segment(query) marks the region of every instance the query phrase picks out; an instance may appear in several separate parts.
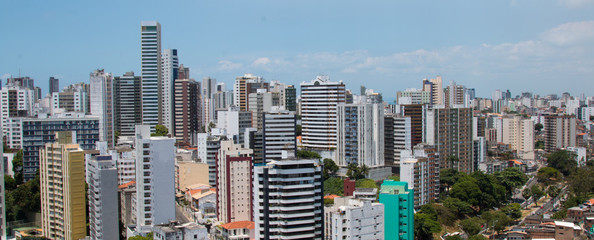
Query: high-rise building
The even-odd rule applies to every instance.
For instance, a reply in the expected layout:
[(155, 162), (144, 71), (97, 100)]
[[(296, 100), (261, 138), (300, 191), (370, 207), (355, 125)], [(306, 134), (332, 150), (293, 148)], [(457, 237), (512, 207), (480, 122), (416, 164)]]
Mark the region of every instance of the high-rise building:
[(255, 166), (254, 170), (253, 191), (253, 216), (255, 224), (255, 239), (322, 239), (324, 234), (323, 211), (322, 165), (320, 160), (302, 160), (292, 160), (270, 161), (265, 165)]
[(7, 82), (6, 87), (12, 86), (16, 87), (20, 87), (25, 88), (30, 90), (34, 90), (35, 86), (34, 85), (34, 79), (33, 79), (29, 77), (19, 77), (15, 78), (13, 77), (9, 77), (11, 78), (7, 78)]
[(386, 240), (414, 240), (414, 190), (410, 189), (409, 188), (407, 183), (390, 180), (384, 180), (381, 186), (379, 197), (379, 202), (384, 204), (384, 228), (385, 226), (384, 235)]
[[(395, 142), (394, 119), (394, 114), (390, 113), (386, 113), (384, 116), (384, 165), (392, 168), (392, 172), (396, 174), (397, 170), (395, 165), (394, 140)], [(410, 132), (409, 135), (410, 137)]]
[[(7, 234), (6, 233), (6, 206), (5, 199), (6, 201), (5, 190), (5, 185), (4, 178), (6, 174), (8, 166), (5, 165), (4, 157), (3, 155), (4, 151), (3, 146), (4, 140), (0, 138), (0, 151), (0, 159), (4, 160), (0, 162), (0, 170), (1, 168), (0, 175), (0, 186), (2, 186), (0, 189), (0, 238), (6, 238)], [(0, 134), (1, 137), (3, 135), (1, 134)], [(0, 129), (0, 133), (2, 133), (1, 131)]]
[(297, 149), (296, 138), (296, 117), (294, 112), (283, 110), (277, 110), (264, 113), (263, 114), (262, 134), (263, 158), (265, 160), (279, 160), (283, 158), (283, 151), (286, 151), (288, 156), (296, 156)]
[(0, 89), (0, 107), (1, 125), (4, 133), (9, 131), (7, 123), (8, 118), (17, 117), (24, 117), (28, 116), (32, 113), (34, 101), (34, 95), (32, 90), (23, 87), (6, 85), (4, 88)]
[(357, 239), (384, 240), (384, 205), (380, 203), (373, 203), (369, 201), (362, 200), (351, 197), (334, 198), (334, 205), (324, 208), (325, 222), (324, 228), (326, 239)]
[(412, 88), (413, 89), (407, 89), (404, 91), (398, 91), (397, 94), (397, 103), (402, 105), (403, 104), (432, 104), (431, 97), (431, 92), (429, 91), (425, 91), (420, 89), (416, 89)]
[(120, 77), (118, 76), (114, 77), (114, 86), (113, 90), (114, 102), (114, 127), (115, 131), (119, 132), (120, 136), (134, 136), (135, 130), (135, 125), (142, 124), (142, 114), (141, 91), (141, 76), (134, 76), (134, 72), (128, 72)]
[(441, 159), (440, 168), (451, 168), (468, 174), (474, 171), (473, 159), (472, 155), (473, 151), (472, 126), (472, 108), (438, 108), (433, 110), (435, 111), (435, 136), (437, 148)]
[(154, 131), (154, 127), (162, 122), (160, 118), (162, 114), (162, 100), (161, 73), (162, 69), (161, 64), (161, 25), (155, 21), (143, 21), (141, 24), (141, 74), (142, 113), (142, 123), (151, 127), (151, 131)]
[(61, 92), (55, 92), (51, 95), (50, 110), (52, 114), (62, 111), (69, 112), (75, 112), (90, 113), (90, 84), (84, 83), (79, 83), (77, 84), (69, 85)]
[(99, 118), (99, 135), (100, 141), (107, 141), (108, 146), (114, 147), (115, 138), (114, 136), (113, 111), (113, 79), (111, 74), (106, 72), (102, 69), (98, 69), (90, 74), (90, 109), (91, 115)]
[(194, 80), (189, 78), (189, 69), (185, 68), (182, 63), (179, 68), (179, 72), (178, 79), (175, 80), (174, 95), (174, 115), (173, 120), (175, 123), (172, 131), (178, 142), (179, 143), (185, 145), (195, 145), (196, 141), (195, 136), (201, 129), (199, 109), (200, 93), (200, 84)]
[[(201, 118), (203, 125), (207, 126), (211, 122), (215, 122), (215, 115), (217, 107), (215, 94), (219, 92), (217, 89), (217, 84), (216, 79), (208, 77), (202, 78), (202, 84), (201, 86), (202, 90), (201, 94), (202, 102), (202, 113)], [(231, 103), (231, 99), (228, 99), (229, 103)], [(223, 106), (225, 105), (223, 102)], [(223, 108), (229, 107), (227, 106)], [(222, 96), (225, 97), (227, 96)]]
[(301, 95), (302, 137), (303, 147), (317, 149), (331, 149), (337, 147), (337, 105), (346, 102), (345, 90), (345, 86), (343, 82), (331, 82), (328, 76), (318, 76), (310, 82), (301, 82)]
[(406, 117), (399, 115), (393, 116), (393, 123), (392, 121), (393, 126), (394, 136), (393, 142), (394, 150), (393, 148), (394, 155), (393, 157), (394, 161), (394, 165), (398, 166), (402, 160), (401, 154), (403, 150), (408, 150), (412, 149), (411, 130), (411, 117)]
[(136, 140), (135, 144), (136, 152), (136, 210), (137, 228), (139, 232), (145, 232), (149, 230), (151, 226), (159, 224), (167, 223), (171, 220), (176, 219), (175, 212), (175, 182), (174, 178), (175, 172), (175, 139), (164, 137), (150, 137), (150, 126), (146, 125), (138, 125), (136, 128)]
[(516, 150), (518, 157), (522, 159), (526, 159), (533, 160), (535, 156), (534, 155), (534, 122), (530, 119), (524, 119), (520, 116), (514, 116), (512, 117), (507, 117), (503, 118), (503, 143), (511, 145), (512, 150)]
[(251, 74), (244, 74), (244, 76), (237, 77), (234, 86), (234, 105), (240, 109), (240, 110), (244, 111), (248, 110), (248, 98), (250, 93), (254, 93), (258, 89), (267, 89), (269, 85), (268, 83), (265, 83), (263, 77), (255, 76)]
[(423, 82), (423, 91), (429, 91), (431, 94), (431, 99), (432, 105), (443, 105), (444, 103), (444, 96), (442, 82), (442, 76), (438, 76), (434, 79), (424, 79)]
[(252, 112), (240, 110), (235, 107), (231, 107), (224, 111), (218, 111), (217, 124), (216, 123), (217, 128), (221, 128), (226, 130), (227, 134), (233, 136), (235, 143), (244, 143), (244, 137), (245, 129), (252, 127)]
[(576, 117), (572, 115), (545, 115), (544, 129), (545, 139), (545, 152), (551, 153), (559, 149), (576, 146)]
[(404, 150), (402, 153), (402, 158), (400, 166), (400, 171), (401, 181), (408, 183), (408, 186), (414, 189), (414, 205), (417, 209), (424, 205), (437, 200), (440, 192), (440, 159), (434, 146), (425, 144), (418, 144), (411, 150)]
[(249, 94), (248, 103), (248, 110), (252, 112), (252, 127), (257, 129), (261, 131), (262, 129), (262, 122), (263, 114), (271, 110), (275, 101), (273, 100), (276, 95), (276, 103), (278, 103), (278, 94), (274, 94), (269, 92), (263, 89), (257, 91), (259, 92)]
[(216, 194), (217, 194), (218, 220), (226, 223), (240, 221), (251, 221), (252, 217), (252, 179), (253, 167), (251, 154), (254, 152), (250, 149), (242, 148), (241, 144), (235, 144), (230, 140), (221, 141), (221, 146), (217, 158), (217, 180), (216, 185), (217, 189)]
[(56, 132), (56, 142), (45, 144), (45, 147), (40, 150), (40, 174), (41, 212), (43, 235), (48, 238), (53, 239), (61, 239), (74, 240), (86, 237), (85, 169), (85, 162), (84, 151), (73, 141), (75, 133), (71, 132)]
[(408, 104), (406, 105), (401, 105), (401, 114), (405, 117), (410, 117), (411, 135), (411, 146), (414, 146), (418, 144), (423, 142), (428, 143), (432, 141), (433, 131), (433, 111), (425, 104)]
[(39, 167), (40, 156), (38, 151), (47, 143), (54, 142), (55, 132), (62, 131), (76, 131), (76, 141), (83, 150), (91, 150), (95, 148), (95, 143), (99, 141), (98, 120), (96, 117), (86, 116), (82, 113), (75, 114), (55, 115), (49, 118), (9, 118), (7, 123), (11, 126), (6, 133), (7, 139), (7, 143), (10, 148), (23, 148), (23, 176), (25, 181), (33, 179)]
[(284, 89), (284, 94), (282, 94), (284, 97), (284, 106), (286, 110), (293, 111), (297, 111), (297, 99), (296, 88), (292, 85), (290, 85), (285, 88)]
[(378, 104), (339, 104), (337, 107), (337, 122), (338, 138), (337, 151), (338, 165), (345, 167), (353, 162), (359, 166), (378, 167), (384, 165), (384, 141), (384, 122), (383, 107)]
[(163, 125), (167, 127), (170, 131), (176, 126), (173, 114), (174, 114), (174, 81), (179, 78), (175, 75), (177, 75), (177, 70), (179, 66), (179, 62), (177, 49), (166, 49), (161, 55), (161, 77), (160, 81), (161, 95), (160, 94), (161, 100), (160, 102), (161, 106), (161, 121)]
[(458, 85), (453, 81), (452, 80), (445, 91), (445, 106), (446, 108), (455, 107), (469, 107), (470, 105), (470, 101), (469, 97), (466, 93), (466, 88), (462, 85)]
[(54, 92), (58, 92), (60, 91), (59, 84), (59, 80), (58, 78), (50, 77), (49, 80), (49, 93), (51, 96)]
[(118, 171), (116, 167), (116, 163), (110, 155), (99, 155), (93, 156), (88, 160), (86, 170), (87, 176), (89, 207), (89, 231), (91, 239), (119, 239), (118, 210)]

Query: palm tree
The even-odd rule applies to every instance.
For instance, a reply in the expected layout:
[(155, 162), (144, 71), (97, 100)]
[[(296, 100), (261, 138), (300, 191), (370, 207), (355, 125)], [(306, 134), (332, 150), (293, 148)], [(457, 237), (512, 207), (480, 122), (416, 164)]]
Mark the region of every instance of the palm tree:
[(364, 178), (368, 176), (369, 172), (369, 168), (364, 164), (363, 164), (360, 169), (360, 173)]

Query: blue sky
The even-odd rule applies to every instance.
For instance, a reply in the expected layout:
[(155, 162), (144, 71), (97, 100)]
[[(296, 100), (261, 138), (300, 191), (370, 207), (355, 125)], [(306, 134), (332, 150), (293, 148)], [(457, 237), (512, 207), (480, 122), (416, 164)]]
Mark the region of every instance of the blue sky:
[(257, 1), (69, 1), (3, 1), (0, 5), (0, 77), (4, 83), (7, 76), (32, 76), (46, 94), (49, 76), (59, 77), (61, 86), (87, 80), (90, 72), (100, 67), (119, 76), (127, 71), (140, 72), (140, 21), (157, 20), (162, 24), (162, 48), (178, 48), (181, 63), (191, 68), (191, 76), (198, 80), (208, 75), (231, 86), (236, 76), (250, 73), (292, 84), (311, 80), (318, 74), (327, 74), (333, 80), (344, 80), (349, 88), (357, 92), (361, 83), (380, 92), (388, 99), (393, 99), (397, 90), (421, 86), (421, 80), (440, 74), (447, 83), (451, 80), (477, 89), (477, 95), (489, 97), (494, 89), (511, 89), (513, 96), (525, 90), (542, 94), (568, 92), (594, 96), (594, 0), (432, 1)]

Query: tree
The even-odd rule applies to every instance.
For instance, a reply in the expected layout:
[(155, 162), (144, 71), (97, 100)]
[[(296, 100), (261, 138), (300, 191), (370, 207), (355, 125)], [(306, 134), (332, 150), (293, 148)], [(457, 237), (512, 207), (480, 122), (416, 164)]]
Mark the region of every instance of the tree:
[(330, 177), (335, 175), (339, 168), (332, 159), (326, 158), (323, 161), (324, 167), (324, 171), (323, 176), (324, 174), (324, 180), (328, 179)]
[(400, 181), (400, 177), (398, 176), (391, 176), (387, 178), (394, 181)]
[(486, 211), (481, 215), (481, 219), (488, 225), (488, 227), (492, 228), (496, 231), (500, 231), (504, 229), (505, 229), (505, 227), (512, 223), (512, 221), (506, 214), (501, 211)]
[(577, 196), (585, 198), (594, 191), (594, 167), (589, 166), (584, 168), (578, 168), (574, 173), (569, 176), (568, 180), (568, 184), (572, 192)]
[(546, 186), (550, 185), (551, 183), (556, 182), (562, 179), (562, 175), (561, 174), (556, 168), (550, 167), (544, 167), (539, 169), (536, 176), (538, 181), (538, 182), (542, 183)]
[(560, 193), (561, 189), (555, 185), (552, 185), (547, 188), (546, 193), (552, 198), (556, 198)]
[(483, 235), (478, 234), (480, 235), (475, 235), (468, 238), (468, 240), (489, 240)]
[(511, 168), (508, 168), (501, 172), (498, 172), (494, 174), (495, 178), (505, 187), (508, 193), (511, 193), (514, 189), (524, 185), (528, 179), (528, 178), (519, 168), (515, 167)]
[(544, 195), (544, 193), (541, 188), (537, 185), (535, 183), (530, 189), (530, 194), (534, 201), (536, 205), (537, 207), (538, 205), (537, 201)]
[(302, 125), (298, 124), (300, 125), (296, 125), (296, 136), (301, 136), (302, 134)]
[(440, 170), (440, 175), (441, 191), (444, 192), (448, 193), (450, 188), (457, 182), (460, 177), (464, 175), (464, 173), (461, 173), (454, 169), (447, 168)]
[(536, 131), (540, 133), (544, 127), (542, 123), (537, 123), (534, 125), (535, 131)]
[(13, 172), (15, 173), (14, 177), (17, 185), (19, 185), (23, 183), (23, 151), (21, 148), (15, 155), (15, 156), (12, 161), (13, 167)]
[(521, 206), (520, 204), (516, 203), (512, 203), (510, 204), (509, 204), (503, 208), (502, 207), (502, 212), (503, 212), (508, 216), (513, 219), (516, 220), (522, 217)]
[(473, 213), (473, 209), (472, 209), (470, 204), (466, 202), (460, 200), (460, 199), (452, 197), (450, 197), (445, 200), (444, 199), (443, 205), (455, 214), (456, 214), (458, 218), (462, 218), (466, 215)]
[(330, 198), (324, 198), (324, 205), (333, 205), (334, 203), (334, 199)]
[(298, 150), (297, 152), (297, 156), (298, 158), (315, 159), (321, 159), (321, 156), (317, 153), (312, 151), (304, 150)]
[(159, 125), (159, 124), (155, 126), (155, 133), (152, 133), (151, 136), (167, 136), (168, 132), (168, 128), (163, 125)]
[(364, 175), (362, 176), (367, 177), (369, 174), (369, 167), (364, 164), (360, 167), (360, 171), (361, 175)]
[(577, 163), (575, 159), (575, 154), (572, 153), (565, 150), (559, 150), (549, 155), (547, 160), (549, 168), (550, 167), (552, 167), (560, 171), (564, 176), (568, 176), (577, 167)]
[(441, 227), (438, 222), (434, 218), (434, 217), (428, 214), (420, 213), (414, 214), (414, 235), (416, 239), (433, 239), (433, 233), (437, 233), (441, 231)]
[(544, 141), (539, 140), (535, 142), (535, 149), (544, 149), (545, 145), (544, 147)]
[(473, 178), (469, 176), (465, 176), (453, 185), (450, 191), (450, 196), (456, 198), (457, 198), (470, 204), (473, 206), (478, 206), (479, 202), (481, 199), (482, 192), (477, 184), (477, 181)]
[(331, 177), (326, 180), (325, 180), (323, 184), (324, 192), (325, 195), (332, 194), (343, 196), (344, 186), (344, 181), (339, 178), (335, 177)]
[(356, 180), (355, 186), (358, 188), (378, 188), (378, 187), (375, 181), (371, 179), (369, 179), (363, 178), (365, 179), (360, 179)]
[(458, 156), (455, 155), (451, 155), (447, 157), (447, 162), (451, 163), (450, 164), (450, 167), (455, 169), (455, 167), (456, 169), (459, 161), (459, 160)]
[(444, 239), (447, 240), (463, 240), (462, 237), (461, 237), (458, 235), (451, 235), (453, 236), (448, 236)]
[(478, 218), (469, 218), (461, 221), (460, 220), (460, 225), (462, 229), (468, 236), (472, 236), (477, 234), (480, 232), (481, 228), (481, 220)]
[(351, 178), (352, 179), (360, 179), (365, 177), (365, 176), (362, 172), (361, 168), (358, 167), (357, 163), (349, 163), (349, 165), (347, 167), (347, 174), (346, 172), (347, 177)]
[(153, 240), (153, 233), (151, 232), (146, 235), (148, 236), (134, 236), (127, 239), (129, 240)]

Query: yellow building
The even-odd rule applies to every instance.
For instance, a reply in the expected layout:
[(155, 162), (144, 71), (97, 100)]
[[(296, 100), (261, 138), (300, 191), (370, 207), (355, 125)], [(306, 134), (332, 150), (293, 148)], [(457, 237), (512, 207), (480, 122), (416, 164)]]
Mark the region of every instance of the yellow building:
[(78, 144), (73, 143), (73, 132), (56, 132), (56, 142), (46, 144), (44, 148), (40, 149), (40, 179), (41, 195), (42, 227), (44, 236), (53, 239), (80, 239), (86, 237), (85, 171), (84, 151), (80, 148)]

